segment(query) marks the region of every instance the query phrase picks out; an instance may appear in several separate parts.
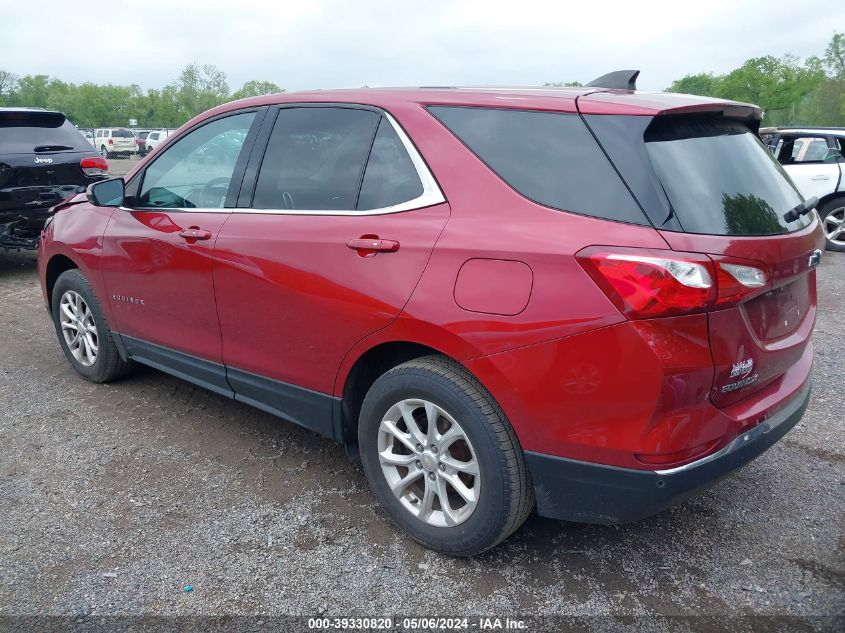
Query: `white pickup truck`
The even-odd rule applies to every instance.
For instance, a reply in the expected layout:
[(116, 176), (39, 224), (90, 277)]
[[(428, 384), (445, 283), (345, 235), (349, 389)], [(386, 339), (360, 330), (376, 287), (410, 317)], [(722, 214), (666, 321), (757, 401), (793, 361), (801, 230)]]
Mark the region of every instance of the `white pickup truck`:
[(817, 210), (822, 221), (829, 250), (845, 252), (845, 172), (845, 128), (796, 127), (792, 128), (765, 128), (760, 130), (760, 135), (801, 193), (806, 198), (816, 196), (819, 200)]

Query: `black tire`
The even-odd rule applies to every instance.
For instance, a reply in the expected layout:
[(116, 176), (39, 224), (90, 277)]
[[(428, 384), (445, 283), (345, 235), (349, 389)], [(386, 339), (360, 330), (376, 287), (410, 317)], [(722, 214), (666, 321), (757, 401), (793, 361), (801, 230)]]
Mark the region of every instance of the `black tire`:
[[(837, 218), (840, 214), (838, 213), (845, 208), (845, 197), (839, 197), (828, 201), (824, 204), (818, 207), (819, 216), (823, 226), (824, 227), (826, 217), (833, 212), (837, 212)], [(839, 252), (845, 252), (845, 231), (837, 240), (843, 243), (838, 244), (826, 238), (826, 246), (827, 250)]]
[(112, 158), (113, 154), (109, 152), (108, 151), (105, 146), (102, 146), (101, 149), (100, 153), (103, 158), (108, 159)]
[[(53, 323), (63, 352), (73, 368), (82, 376), (91, 382), (106, 383), (125, 376), (131, 369), (132, 363), (121, 358), (112, 337), (112, 333), (94, 293), (84, 275), (77, 268), (61, 273), (54, 286), (51, 300)], [(78, 293), (90, 309), (97, 332), (96, 340), (98, 348), (95, 361), (90, 365), (85, 365), (75, 358), (62, 332), (61, 321), (61, 299), (69, 290)]]
[[(520, 527), (534, 507), (534, 494), (521, 447), (513, 429), (495, 400), (473, 375), (460, 365), (443, 356), (429, 356), (407, 362), (390, 370), (376, 380), (364, 399), (359, 420), (358, 437), (363, 466), (373, 492), (393, 520), (413, 538), (428, 548), (454, 556), (473, 556), (497, 545)], [(405, 399), (419, 399), (429, 401), (449, 412), (459, 424), (471, 442), (478, 465), (482, 483), (476, 507), (464, 521), (451, 527), (430, 525), (410, 512), (391, 491), (380, 464), (378, 453), (378, 437), (380, 424), (389, 408)]]

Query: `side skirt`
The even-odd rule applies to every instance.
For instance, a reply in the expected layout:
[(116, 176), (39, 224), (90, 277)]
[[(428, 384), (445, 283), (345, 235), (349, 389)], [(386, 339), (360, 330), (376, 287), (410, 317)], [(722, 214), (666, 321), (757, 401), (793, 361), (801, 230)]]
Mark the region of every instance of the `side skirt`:
[(331, 438), (335, 439), (334, 413), (339, 410), (339, 398), (254, 374), (200, 358), (129, 336), (113, 333), (119, 349), (123, 348), (129, 358), (209, 390), (252, 406)]

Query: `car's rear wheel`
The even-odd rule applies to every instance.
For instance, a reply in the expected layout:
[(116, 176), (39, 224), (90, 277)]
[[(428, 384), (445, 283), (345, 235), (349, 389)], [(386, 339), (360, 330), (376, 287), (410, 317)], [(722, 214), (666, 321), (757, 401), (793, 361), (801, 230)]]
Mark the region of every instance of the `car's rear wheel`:
[(101, 148), (100, 153), (102, 157), (106, 159), (110, 158), (110, 154), (105, 146), (101, 146)]
[(373, 384), (363, 403), (359, 424), (359, 445), (364, 468), (374, 493), (393, 520), (416, 540), (428, 547), (451, 555), (472, 556), (494, 546), (506, 538), (524, 522), (534, 505), (533, 491), (518, 440), (502, 410), (483, 386), (459, 364), (441, 356), (430, 356), (407, 362), (387, 372)]
[(826, 239), (826, 245), (828, 250), (841, 252), (845, 252), (845, 198), (841, 197), (827, 202), (818, 209)]
[(112, 338), (112, 333), (93, 292), (85, 276), (77, 268), (61, 273), (54, 286), (52, 296), (52, 316), (61, 347), (71, 365), (80, 375), (93, 382), (109, 382), (125, 375), (131, 367), (131, 362), (122, 360)]

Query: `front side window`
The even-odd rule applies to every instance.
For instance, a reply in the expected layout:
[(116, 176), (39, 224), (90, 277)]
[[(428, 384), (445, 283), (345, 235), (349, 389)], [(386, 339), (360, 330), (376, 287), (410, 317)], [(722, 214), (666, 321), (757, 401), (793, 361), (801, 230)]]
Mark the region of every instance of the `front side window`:
[(255, 115), (253, 111), (224, 117), (206, 124), (188, 133), (166, 149), (145, 172), (138, 197), (137, 206), (159, 208), (223, 208), (228, 193), (231, 178), (248, 132)]
[(381, 115), (369, 110), (350, 108), (318, 107), (284, 108), (279, 111), (260, 169), (253, 202), (253, 208), (296, 210), (355, 210), (366, 162)]

